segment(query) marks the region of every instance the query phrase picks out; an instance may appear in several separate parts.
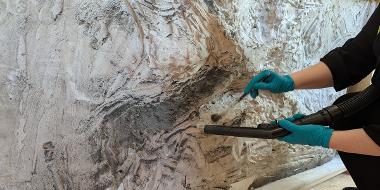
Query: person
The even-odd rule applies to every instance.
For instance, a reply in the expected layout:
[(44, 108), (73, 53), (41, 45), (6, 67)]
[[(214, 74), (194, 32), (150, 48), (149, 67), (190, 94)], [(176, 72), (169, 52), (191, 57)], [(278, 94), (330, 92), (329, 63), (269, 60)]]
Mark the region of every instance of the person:
[[(368, 21), (356, 37), (348, 40), (344, 45), (333, 50), (326, 55), (316, 64), (297, 72), (286, 75), (282, 75), (273, 71), (266, 70), (253, 77), (243, 92), (249, 92), (253, 99), (258, 95), (258, 90), (268, 90), (274, 93), (281, 93), (291, 91), (295, 89), (310, 89), (330, 87), (334, 87), (337, 92), (351, 85), (355, 84), (375, 70), (371, 82), (375, 87), (380, 89), (380, 6), (378, 6)], [(379, 175), (380, 163), (380, 99), (369, 106), (348, 118), (339, 121), (330, 126), (310, 125), (297, 125), (291, 122), (303, 116), (296, 113), (292, 118), (278, 121), (281, 128), (285, 128), (292, 133), (279, 139), (288, 143), (315, 146), (336, 149), (355, 183), (357, 187), (348, 187), (344, 189), (352, 189), (369, 190), (380, 189), (380, 179)], [(347, 94), (337, 99), (335, 104), (345, 100), (355, 94)]]

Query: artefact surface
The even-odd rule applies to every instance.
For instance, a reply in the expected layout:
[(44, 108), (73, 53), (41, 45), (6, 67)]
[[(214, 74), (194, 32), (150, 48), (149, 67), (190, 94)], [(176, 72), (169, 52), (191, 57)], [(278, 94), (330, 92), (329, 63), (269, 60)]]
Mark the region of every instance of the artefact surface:
[[(320, 57), (358, 32), (374, 9), (375, 4), (369, 1), (339, 0), (289, 0), (285, 1), (263, 0), (258, 1), (244, 0), (172, 0), (0, 0), (0, 120), (0, 189), (191, 189), (228, 188), (229, 184), (255, 175), (253, 187), (312, 168), (329, 160), (334, 154), (333, 150), (290, 145), (274, 140), (246, 139), (200, 135), (194, 125), (212, 122), (209, 115), (221, 112), (239, 97), (244, 86), (251, 76), (264, 69), (271, 69), (284, 74), (298, 70), (318, 61)], [(236, 105), (218, 122), (244, 126), (252, 126), (298, 112), (309, 113), (329, 104), (339, 95), (331, 89), (326, 90), (300, 91), (277, 95), (264, 92), (254, 101), (248, 98)]]

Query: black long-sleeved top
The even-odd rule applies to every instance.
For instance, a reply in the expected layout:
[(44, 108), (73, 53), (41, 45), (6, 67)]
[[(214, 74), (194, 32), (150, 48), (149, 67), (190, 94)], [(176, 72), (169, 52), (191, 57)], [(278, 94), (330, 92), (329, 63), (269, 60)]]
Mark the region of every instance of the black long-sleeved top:
[[(356, 37), (348, 40), (344, 45), (333, 50), (326, 55), (321, 59), (329, 68), (332, 74), (334, 82), (334, 88), (338, 91), (343, 89), (358, 82), (369, 74), (374, 70), (376, 70), (372, 78), (372, 84), (380, 89), (380, 7), (379, 5), (364, 27)], [(380, 125), (370, 125), (362, 127), (367, 133), (380, 147)]]

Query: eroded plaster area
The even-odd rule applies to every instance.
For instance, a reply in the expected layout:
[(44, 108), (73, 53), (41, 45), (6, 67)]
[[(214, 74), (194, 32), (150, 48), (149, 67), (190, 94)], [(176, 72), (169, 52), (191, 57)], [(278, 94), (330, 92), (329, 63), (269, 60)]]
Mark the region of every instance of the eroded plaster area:
[[(0, 0), (0, 79), (0, 146), (0, 188), (9, 189), (204, 189), (216, 188), (227, 189), (230, 184), (248, 177), (256, 177), (251, 187), (257, 187), (271, 181), (303, 171), (328, 161), (334, 154), (333, 150), (290, 145), (273, 140), (248, 139), (202, 135), (195, 125), (211, 123), (210, 115), (224, 111), (237, 99), (249, 78), (263, 69), (272, 69), (282, 73), (289, 73), (316, 62), (323, 55), (357, 33), (375, 7), (374, 3), (367, 1), (321, 1), (317, 0), (299, 1), (258, 1), (238, 0), (220, 1), (198, 0), (154, 0), (135, 1), (125, 0), (15, 0)], [(255, 100), (248, 98), (235, 106), (217, 123), (253, 127), (262, 122), (266, 122), (298, 112), (309, 113), (331, 103), (338, 95), (331, 89), (316, 91), (273, 94), (264, 92)]]

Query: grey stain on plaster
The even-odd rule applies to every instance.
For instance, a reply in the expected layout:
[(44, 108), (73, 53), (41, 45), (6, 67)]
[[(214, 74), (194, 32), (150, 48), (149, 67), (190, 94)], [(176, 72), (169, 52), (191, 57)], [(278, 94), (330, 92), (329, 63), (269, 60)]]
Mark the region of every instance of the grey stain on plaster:
[(115, 22), (120, 27), (124, 29), (127, 34), (133, 32), (136, 23), (134, 23), (132, 18), (125, 5), (119, 0), (111, 0), (113, 1), (98, 2), (92, 1), (88, 2), (84, 1), (78, 6), (78, 10), (76, 12), (76, 19), (78, 20), (79, 24), (84, 25), (84, 34), (91, 38), (91, 48), (97, 49), (107, 41), (110, 36), (109, 29), (111, 22)]
[(0, 25), (4, 23), (7, 18), (7, 4), (5, 2), (1, 1), (0, 2)]

